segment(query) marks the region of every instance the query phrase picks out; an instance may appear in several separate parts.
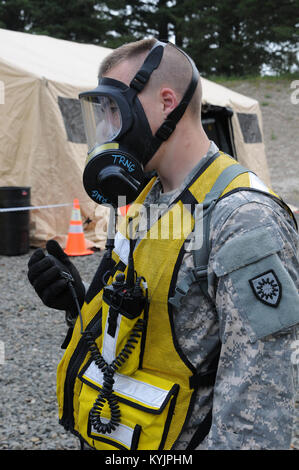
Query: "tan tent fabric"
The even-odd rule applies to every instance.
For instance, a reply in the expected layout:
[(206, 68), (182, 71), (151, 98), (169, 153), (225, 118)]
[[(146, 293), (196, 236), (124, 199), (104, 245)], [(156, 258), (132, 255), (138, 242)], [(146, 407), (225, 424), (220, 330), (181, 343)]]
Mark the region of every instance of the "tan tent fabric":
[[(66, 206), (31, 211), (31, 228), (30, 241), (33, 246), (43, 246), (48, 239), (55, 237), (64, 245), (68, 234), (73, 198), (79, 198), (86, 239), (93, 245), (104, 248), (107, 229), (107, 209), (97, 205), (90, 200), (84, 190), (82, 182), (82, 175), (87, 149), (86, 144), (71, 141), (68, 137), (63, 115), (59, 103), (59, 99), (77, 100), (79, 92), (94, 88), (97, 84), (97, 73), (100, 62), (111, 50), (93, 45), (80, 44), (62, 40), (0, 29), (0, 186), (31, 186), (31, 206), (62, 204), (70, 204)], [(203, 79), (203, 102), (222, 106), (230, 106), (235, 112), (257, 114), (261, 131), (262, 123), (258, 102)], [(238, 153), (239, 161), (253, 170), (268, 184), (269, 178), (263, 143), (245, 144), (238, 118), (234, 115), (233, 120), (235, 145)], [(74, 106), (73, 113), (75, 118), (79, 108)], [(86, 220), (92, 221), (85, 225)]]
[[(226, 107), (230, 107), (234, 112), (232, 118), (232, 122), (234, 138), (234, 142), (239, 162), (245, 166), (249, 167), (253, 171), (264, 181), (264, 183), (270, 186), (270, 176), (266, 158), (265, 148), (263, 136), (262, 115), (258, 101), (238, 93), (223, 86), (202, 78), (203, 99), (203, 103), (207, 103), (213, 105)], [(240, 123), (238, 117), (238, 113), (251, 114), (257, 116), (258, 123), (261, 134), (261, 143), (246, 143), (240, 127)]]
[[(44, 36), (37, 36), (0, 29), (0, 79), (4, 86), (4, 104), (0, 105), (0, 186), (31, 186), (31, 202), (32, 206), (63, 204), (70, 206), (42, 209), (31, 211), (31, 224), (30, 243), (35, 246), (43, 246), (48, 239), (56, 237), (64, 246), (67, 238), (73, 199), (79, 198), (83, 223), (89, 218), (92, 222), (84, 227), (87, 238), (92, 244), (103, 248), (106, 238), (105, 222), (102, 228), (99, 223), (102, 219), (100, 208), (87, 197), (82, 182), (82, 175), (87, 149), (87, 145), (68, 141), (62, 114), (58, 105), (58, 97), (77, 99), (80, 91), (96, 87), (97, 81), (97, 72), (100, 61), (111, 50), (91, 45), (83, 45)], [(107, 211), (102, 207), (102, 213), (106, 215)]]

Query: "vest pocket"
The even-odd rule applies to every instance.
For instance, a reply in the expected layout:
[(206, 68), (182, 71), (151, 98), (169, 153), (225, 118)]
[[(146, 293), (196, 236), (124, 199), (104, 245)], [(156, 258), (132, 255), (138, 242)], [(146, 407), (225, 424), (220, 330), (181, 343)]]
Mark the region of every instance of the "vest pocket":
[[(113, 392), (119, 406), (120, 416), (120, 422), (111, 433), (101, 433), (93, 426), (91, 418), (91, 410), (103, 386), (103, 375), (94, 362), (89, 362), (81, 373), (79, 377), (83, 383), (79, 399), (78, 431), (91, 446), (99, 450), (111, 450), (115, 449), (128, 450), (157, 450), (163, 448), (168, 432), (178, 392), (179, 386), (165, 379), (139, 369), (129, 377), (115, 372)], [(107, 423), (110, 419), (110, 410), (107, 401), (102, 408), (100, 418), (102, 423)]]

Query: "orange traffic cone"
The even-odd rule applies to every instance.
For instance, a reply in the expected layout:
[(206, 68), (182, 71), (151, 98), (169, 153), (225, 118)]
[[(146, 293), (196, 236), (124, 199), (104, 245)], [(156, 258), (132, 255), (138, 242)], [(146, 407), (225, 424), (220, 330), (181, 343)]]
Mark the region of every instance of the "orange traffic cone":
[(83, 226), (82, 224), (80, 207), (78, 199), (74, 199), (71, 219), (69, 227), (68, 237), (65, 250), (64, 251), (67, 255), (72, 256), (77, 256), (93, 254), (94, 252), (86, 248), (86, 244), (83, 230)]
[(126, 215), (128, 210), (130, 206), (130, 204), (127, 204), (129, 205), (119, 207), (120, 212), (122, 216), (125, 216)]

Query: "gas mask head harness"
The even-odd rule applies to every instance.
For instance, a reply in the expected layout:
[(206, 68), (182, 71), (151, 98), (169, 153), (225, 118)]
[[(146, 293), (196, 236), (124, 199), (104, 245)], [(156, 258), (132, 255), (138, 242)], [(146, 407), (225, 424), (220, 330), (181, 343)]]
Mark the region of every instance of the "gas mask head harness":
[(175, 129), (176, 125), (183, 115), (196, 89), (199, 75), (197, 68), (191, 58), (175, 46), (188, 60), (192, 68), (192, 77), (184, 95), (177, 107), (170, 113), (154, 135), (153, 135), (145, 113), (137, 95), (144, 89), (153, 71), (159, 67), (165, 47), (168, 43), (157, 41), (146, 57), (143, 64), (128, 86), (122, 82), (106, 77), (100, 78), (98, 86), (93, 91), (84, 92), (79, 95), (88, 147), (88, 155), (83, 175), (83, 183), (86, 191), (90, 198), (99, 204), (107, 204), (117, 207), (128, 204), (134, 201), (145, 185), (146, 180), (143, 168), (154, 155), (162, 143), (167, 140)]

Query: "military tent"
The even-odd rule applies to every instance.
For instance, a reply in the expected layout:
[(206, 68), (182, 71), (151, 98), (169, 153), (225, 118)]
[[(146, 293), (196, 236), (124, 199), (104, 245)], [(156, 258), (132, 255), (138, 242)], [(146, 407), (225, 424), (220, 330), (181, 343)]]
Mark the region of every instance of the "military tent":
[[(35, 35), (0, 29), (0, 186), (31, 186), (31, 205), (37, 209), (31, 210), (30, 242), (32, 246), (43, 246), (46, 240), (54, 237), (64, 244), (67, 237), (73, 198), (79, 198), (86, 239), (92, 244), (103, 247), (106, 234), (106, 210), (90, 200), (83, 189), (82, 176), (87, 149), (78, 97), (79, 92), (93, 88), (97, 85), (97, 75), (100, 62), (111, 50), (106, 48), (57, 39), (46, 36)], [(218, 145), (256, 173), (269, 185), (269, 177), (263, 139), (261, 112), (257, 101), (232, 91), (203, 78), (203, 123), (208, 134)]]

